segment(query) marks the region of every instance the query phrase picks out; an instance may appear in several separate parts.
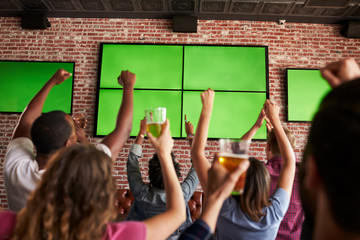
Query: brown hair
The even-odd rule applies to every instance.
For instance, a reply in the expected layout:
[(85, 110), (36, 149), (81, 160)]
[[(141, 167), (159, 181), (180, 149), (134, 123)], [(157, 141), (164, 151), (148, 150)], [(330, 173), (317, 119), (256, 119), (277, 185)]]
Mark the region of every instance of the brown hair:
[(26, 206), (18, 215), (15, 229), (11, 239), (15, 240), (20, 239), (27, 239), (31, 240), (40, 239), (101, 239), (105, 232), (106, 224), (115, 218), (115, 207), (114, 203), (116, 186), (112, 174), (112, 161), (107, 155), (90, 145), (75, 144), (55, 156), (49, 163), (47, 170), (43, 175), (35, 191), (31, 194)]
[(270, 187), (270, 175), (265, 165), (255, 158), (249, 158), (250, 165), (247, 171), (245, 187), (244, 188), (244, 193), (240, 197), (238, 201), (241, 207), (242, 211), (246, 213), (250, 218), (256, 222), (259, 222), (260, 218), (267, 214), (262, 211), (264, 207), (270, 206), (271, 202), (269, 201)]
[[(268, 133), (267, 138), (267, 142), (273, 155), (277, 155), (281, 154), (280, 151), (275, 133), (274, 129), (273, 129), (269, 132)], [(289, 129), (285, 127), (283, 127), (283, 128), (288, 139), (293, 149), (295, 148), (296, 143), (296, 139), (295, 137)]]

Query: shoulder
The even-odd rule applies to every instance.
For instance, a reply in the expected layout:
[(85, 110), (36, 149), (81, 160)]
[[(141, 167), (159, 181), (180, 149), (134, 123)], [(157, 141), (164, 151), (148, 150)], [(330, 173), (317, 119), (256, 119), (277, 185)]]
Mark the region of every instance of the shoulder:
[(6, 158), (8, 158), (13, 155), (28, 155), (32, 157), (34, 157), (33, 150), (34, 150), (34, 146), (32, 141), (31, 140), (31, 139), (24, 137), (21, 137), (11, 140), (7, 148)]
[(16, 218), (17, 214), (13, 212), (7, 211), (2, 211), (0, 214), (0, 239), (10, 239), (10, 236), (13, 231), (15, 227), (16, 222)]
[(132, 240), (138, 239), (136, 240), (146, 239), (147, 230), (146, 226), (144, 222), (128, 221), (125, 222), (111, 223), (110, 222), (107, 226), (106, 230), (105, 235), (102, 239), (125, 239)]
[(95, 146), (98, 150), (103, 152), (110, 157), (111, 157), (112, 153), (111, 155), (111, 151), (110, 149), (107, 145), (100, 143), (96, 144), (95, 145)]

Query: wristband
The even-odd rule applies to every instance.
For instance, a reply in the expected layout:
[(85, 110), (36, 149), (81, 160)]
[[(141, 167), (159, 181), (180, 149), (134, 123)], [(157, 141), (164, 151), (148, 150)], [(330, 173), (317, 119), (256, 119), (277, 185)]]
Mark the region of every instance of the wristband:
[(194, 137), (194, 135), (193, 134), (189, 134), (187, 137), (187, 139), (190, 139)]

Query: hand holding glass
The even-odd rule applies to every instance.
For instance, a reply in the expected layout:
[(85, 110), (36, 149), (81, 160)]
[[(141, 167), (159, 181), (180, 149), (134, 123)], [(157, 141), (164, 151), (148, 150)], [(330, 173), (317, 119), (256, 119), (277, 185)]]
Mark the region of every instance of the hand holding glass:
[(166, 118), (166, 108), (160, 107), (155, 107), (153, 108), (152, 108), (145, 110), (145, 114), (147, 121), (147, 131), (151, 133), (154, 137), (158, 137), (162, 134), (161, 133), (165, 126)]
[[(249, 154), (248, 156), (249, 151), (250, 141), (246, 140), (236, 139), (220, 139), (219, 141), (220, 149), (218, 161), (229, 171), (233, 171), (241, 162), (245, 161), (249, 161)], [(246, 176), (246, 172), (244, 172), (239, 178), (231, 195), (239, 195), (243, 193), (244, 189)]]

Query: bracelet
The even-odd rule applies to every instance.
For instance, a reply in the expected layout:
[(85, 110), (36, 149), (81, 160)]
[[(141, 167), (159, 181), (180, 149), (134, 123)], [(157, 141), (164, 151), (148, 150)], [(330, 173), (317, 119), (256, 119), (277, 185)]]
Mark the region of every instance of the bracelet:
[(146, 137), (142, 134), (138, 135), (143, 138)]
[(187, 139), (191, 139), (195, 136), (193, 134), (189, 134), (187, 137)]

